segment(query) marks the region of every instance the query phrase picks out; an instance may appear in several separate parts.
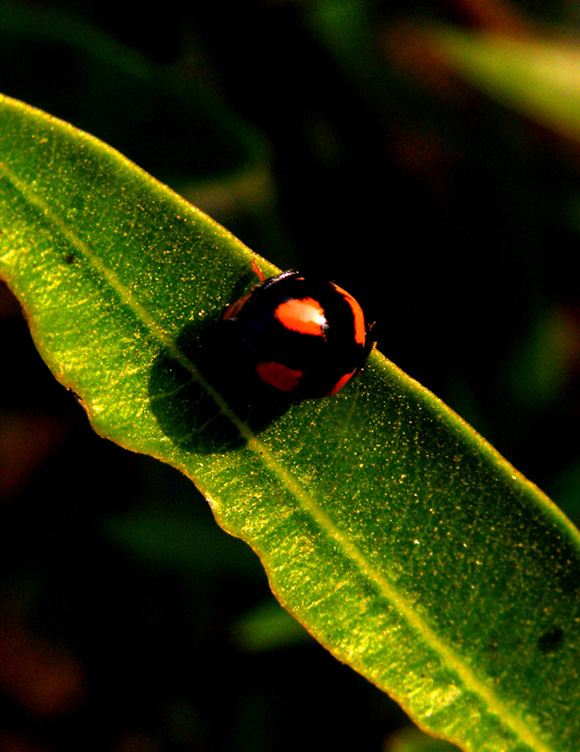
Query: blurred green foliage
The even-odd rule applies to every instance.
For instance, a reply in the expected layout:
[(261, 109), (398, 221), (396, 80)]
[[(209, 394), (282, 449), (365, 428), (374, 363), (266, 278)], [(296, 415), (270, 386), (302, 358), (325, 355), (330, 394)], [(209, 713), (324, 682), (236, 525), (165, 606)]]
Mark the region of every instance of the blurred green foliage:
[[(502, 33), (523, 43), (542, 34), (570, 38), (578, 19), (572, 5), (482, 0), (398, 3), (342, 1), (166, 2), (162, 7), (92, 0), (0, 3), (0, 90), (63, 118), (105, 140), (195, 202), (254, 249), (278, 265), (320, 270), (347, 286), (375, 317), (380, 350), (452, 406), (578, 522), (580, 518), (580, 363), (579, 359), (580, 295), (572, 264), (579, 233), (580, 160), (577, 141), (467, 81), (438, 56), (428, 34), (440, 26)], [(205, 502), (180, 475), (146, 458), (130, 455), (93, 435), (80, 408), (54, 380), (37, 355), (13, 299), (3, 287), (0, 296), (0, 338), (4, 353), (0, 412), (0, 750), (278, 750), (308, 747), (399, 750), (391, 737), (407, 720), (392, 702), (290, 625), (273, 603), (261, 568), (247, 547), (217, 530)]]

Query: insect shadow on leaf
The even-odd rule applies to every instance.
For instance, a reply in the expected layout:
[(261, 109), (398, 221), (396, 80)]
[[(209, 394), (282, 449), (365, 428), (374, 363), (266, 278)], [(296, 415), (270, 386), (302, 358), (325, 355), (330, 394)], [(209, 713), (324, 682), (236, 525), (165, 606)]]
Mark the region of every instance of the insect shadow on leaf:
[[(287, 410), (291, 400), (273, 393), (255, 378), (239, 347), (231, 321), (214, 320), (201, 322), (191, 322), (184, 326), (177, 339), (177, 347), (184, 357), (178, 360), (167, 350), (159, 354), (152, 367), (149, 383), (149, 395), (152, 410), (164, 434), (177, 446), (185, 451), (206, 453), (226, 451), (241, 447), (246, 443), (248, 434), (259, 434), (278, 416)], [(240, 430), (241, 423), (246, 430)]]

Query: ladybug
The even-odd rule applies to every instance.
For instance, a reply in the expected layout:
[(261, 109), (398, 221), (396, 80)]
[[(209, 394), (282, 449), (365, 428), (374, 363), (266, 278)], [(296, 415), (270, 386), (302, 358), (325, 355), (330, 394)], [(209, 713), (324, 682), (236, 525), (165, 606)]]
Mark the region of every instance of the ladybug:
[(261, 384), (265, 384), (279, 394), (300, 399), (335, 395), (362, 368), (374, 344), (371, 338), (371, 329), (358, 302), (347, 292), (333, 282), (303, 276), (300, 272), (292, 270), (266, 280), (260, 275), (262, 282), (227, 309), (223, 317), (235, 330), (234, 338), (245, 366)]

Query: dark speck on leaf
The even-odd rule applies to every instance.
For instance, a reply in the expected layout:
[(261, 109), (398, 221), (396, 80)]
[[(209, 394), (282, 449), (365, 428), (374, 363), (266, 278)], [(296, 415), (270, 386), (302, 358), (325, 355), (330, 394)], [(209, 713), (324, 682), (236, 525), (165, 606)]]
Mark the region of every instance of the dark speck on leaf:
[(564, 636), (564, 631), (558, 627), (553, 627), (544, 633), (538, 640), (538, 647), (541, 652), (545, 654), (549, 654), (554, 652), (561, 646)]

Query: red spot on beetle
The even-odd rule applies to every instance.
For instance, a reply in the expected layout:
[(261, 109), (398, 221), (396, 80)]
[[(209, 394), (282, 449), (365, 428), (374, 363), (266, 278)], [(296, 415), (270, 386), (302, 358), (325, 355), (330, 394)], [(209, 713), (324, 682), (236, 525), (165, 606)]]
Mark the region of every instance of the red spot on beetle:
[(339, 392), (354, 375), (357, 369), (356, 369), (342, 376), (331, 390), (329, 391), (328, 396), (334, 395)]
[(277, 306), (274, 315), (286, 329), (302, 334), (307, 334), (317, 336), (324, 336), (324, 330), (327, 325), (326, 317), (323, 309), (317, 301), (309, 297), (304, 298), (293, 298), (285, 301)]
[(343, 297), (349, 305), (353, 315), (355, 334), (355, 341), (359, 344), (364, 345), (367, 337), (367, 329), (364, 314), (360, 305), (353, 296), (337, 285), (332, 283), (335, 288)]
[(256, 364), (256, 371), (258, 375), (264, 382), (281, 391), (290, 392), (296, 388), (300, 380), (304, 374), (299, 370), (292, 369), (282, 364), (274, 362), (267, 362)]

